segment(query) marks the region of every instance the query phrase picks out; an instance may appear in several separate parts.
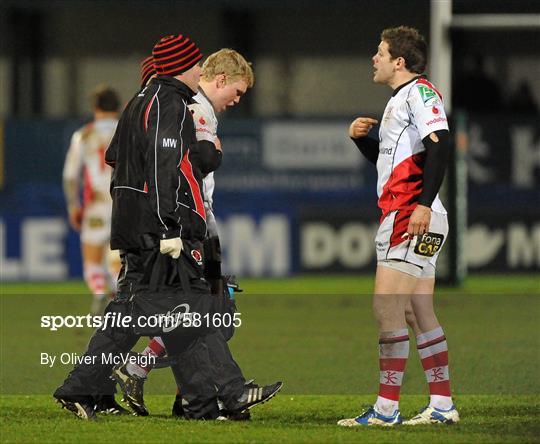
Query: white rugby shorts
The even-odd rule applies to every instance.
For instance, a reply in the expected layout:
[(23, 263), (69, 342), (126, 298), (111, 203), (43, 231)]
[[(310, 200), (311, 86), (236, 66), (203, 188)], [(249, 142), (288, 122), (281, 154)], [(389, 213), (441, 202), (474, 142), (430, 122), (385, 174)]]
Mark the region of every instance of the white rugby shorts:
[(446, 214), (432, 211), (430, 224), (428, 232), (423, 235), (415, 236), (411, 239), (406, 233), (412, 211), (402, 211), (398, 210), (389, 213), (382, 222), (377, 232), (375, 241), (378, 265), (389, 267), (420, 278), (434, 277), (437, 258), (446, 240), (448, 233), (448, 219)]
[(94, 245), (99, 245), (108, 244), (110, 240), (111, 226), (111, 203), (107, 201), (98, 201), (96, 202), (92, 202), (84, 206), (81, 233), (80, 237), (82, 242)]

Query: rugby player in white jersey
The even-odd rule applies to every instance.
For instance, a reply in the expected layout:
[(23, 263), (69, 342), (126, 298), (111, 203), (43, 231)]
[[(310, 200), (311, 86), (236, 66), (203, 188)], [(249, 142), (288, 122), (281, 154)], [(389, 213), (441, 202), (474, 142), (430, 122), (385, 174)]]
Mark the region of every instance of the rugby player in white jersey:
[[(194, 120), (197, 140), (212, 142), (220, 152), (221, 144), (218, 135), (218, 121), (215, 112), (220, 112), (239, 103), (241, 98), (254, 83), (254, 75), (250, 64), (237, 51), (224, 48), (210, 55), (202, 65), (202, 75), (199, 85), (199, 92), (192, 98), (197, 102), (189, 106)], [(221, 256), (217, 225), (213, 211), (214, 173), (210, 172), (203, 180), (204, 201), (208, 231), (207, 238), (204, 243), (204, 257), (205, 277), (211, 286), (212, 294), (218, 295), (224, 292), (221, 270)], [(120, 385), (129, 404), (138, 415), (144, 416), (148, 415), (143, 396), (143, 384), (152, 368), (132, 363), (115, 368), (113, 376)], [(159, 357), (165, 355), (165, 348), (161, 338), (155, 336), (141, 354)], [(150, 56), (141, 62), (141, 82), (143, 87), (155, 73), (152, 67), (152, 60)], [(181, 407), (179, 394), (173, 410), (173, 414), (180, 416)]]
[[(109, 190), (112, 169), (105, 163), (104, 154), (114, 134), (118, 121), (118, 114), (120, 103), (118, 95), (113, 89), (100, 85), (91, 93), (94, 117), (93, 121), (74, 132), (66, 157), (63, 173), (63, 183), (70, 224), (74, 230), (80, 233), (84, 278), (93, 296), (91, 311), (92, 315), (101, 315), (111, 296), (116, 291), (116, 282), (120, 267), (120, 259), (117, 251), (111, 251), (109, 245), (111, 226), (112, 201)], [(81, 183), (83, 187), (82, 204), (80, 197)]]
[[(449, 151), (449, 132), (441, 94), (423, 75), (427, 62), (427, 46), (423, 37), (414, 29), (402, 26), (383, 30), (377, 52), (373, 57), (374, 82), (387, 85), (394, 90), (382, 117), (378, 140), (368, 138), (368, 132), (378, 121), (367, 117), (359, 117), (352, 122), (348, 133), (365, 157), (376, 165), (378, 174), (377, 192), (379, 197), (378, 204), (382, 211), (381, 223), (376, 237), (377, 265), (373, 303), (373, 308), (379, 329), (379, 357), (380, 377), (379, 392), (375, 405), (356, 418), (339, 420), (338, 425), (351, 427), (373, 425), (392, 426), (403, 422), (399, 409), (399, 395), (409, 351), (408, 323), (414, 331), (418, 350), (430, 390), (430, 403), (419, 414), (404, 423), (409, 425), (443, 423), (450, 424), (459, 421), (459, 416), (451, 397), (448, 368), (448, 351), (445, 336), (434, 312), (433, 303), (436, 261), (448, 233), (447, 213), (437, 195), (443, 179)], [(408, 307), (412, 307), (412, 315), (407, 316)]]

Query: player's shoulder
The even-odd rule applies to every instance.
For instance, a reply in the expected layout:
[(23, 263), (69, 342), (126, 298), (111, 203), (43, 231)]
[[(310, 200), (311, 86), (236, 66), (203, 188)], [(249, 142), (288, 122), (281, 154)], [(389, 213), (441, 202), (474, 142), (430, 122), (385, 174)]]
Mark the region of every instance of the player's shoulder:
[(189, 108), (194, 117), (194, 119), (199, 121), (198, 124), (204, 125), (208, 123), (212, 120), (213, 114), (213, 109), (211, 109), (211, 105), (207, 103), (203, 100), (197, 101), (197, 97), (196, 95), (194, 98), (196, 102), (190, 105), (189, 104)]
[(92, 135), (95, 130), (95, 124), (93, 121), (84, 125), (75, 131), (73, 135), (72, 140), (75, 142), (82, 142), (86, 140)]
[(180, 95), (180, 101), (179, 98), (178, 89), (173, 85), (167, 82), (153, 79), (138, 93), (137, 97), (143, 98), (142, 103), (143, 107), (149, 106), (150, 102), (157, 109), (158, 107), (163, 110), (170, 109), (178, 110), (179, 109), (185, 109), (191, 101), (182, 95)]
[(193, 97), (194, 102), (190, 107), (200, 112), (209, 113), (213, 111), (213, 109), (212, 105), (210, 101), (205, 95), (200, 92)]
[(439, 91), (427, 78), (422, 76), (418, 78), (411, 83), (409, 96), (414, 99), (419, 99), (424, 106), (428, 107), (442, 104), (442, 95)]
[(198, 113), (202, 113), (204, 112), (204, 108), (202, 104), (196, 101), (195, 102), (188, 105), (188, 107), (192, 113), (193, 114)]

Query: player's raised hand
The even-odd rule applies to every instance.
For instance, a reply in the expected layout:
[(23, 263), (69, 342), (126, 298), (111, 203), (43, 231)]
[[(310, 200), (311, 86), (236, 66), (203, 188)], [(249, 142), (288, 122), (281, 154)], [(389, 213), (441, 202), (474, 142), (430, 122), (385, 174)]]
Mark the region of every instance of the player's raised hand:
[(430, 222), (431, 218), (431, 208), (421, 205), (417, 205), (410, 217), (407, 232), (411, 237), (417, 235), (421, 235), (429, 231)]
[(349, 136), (354, 139), (367, 136), (372, 127), (378, 123), (378, 121), (374, 119), (366, 117), (357, 117), (351, 124), (349, 128)]

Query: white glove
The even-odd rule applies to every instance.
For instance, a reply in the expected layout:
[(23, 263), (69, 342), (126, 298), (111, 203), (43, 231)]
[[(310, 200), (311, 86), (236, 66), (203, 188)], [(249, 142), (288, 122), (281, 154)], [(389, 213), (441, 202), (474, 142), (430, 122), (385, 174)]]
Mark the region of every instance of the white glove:
[(160, 240), (160, 253), (164, 254), (168, 254), (170, 256), (174, 259), (179, 259), (183, 246), (182, 242), (180, 237), (175, 237), (177, 238), (165, 239)]

